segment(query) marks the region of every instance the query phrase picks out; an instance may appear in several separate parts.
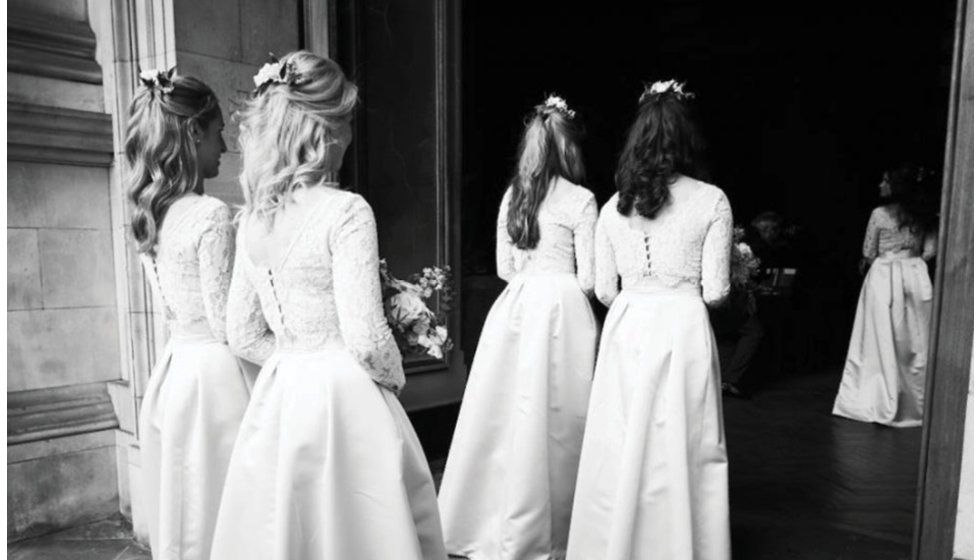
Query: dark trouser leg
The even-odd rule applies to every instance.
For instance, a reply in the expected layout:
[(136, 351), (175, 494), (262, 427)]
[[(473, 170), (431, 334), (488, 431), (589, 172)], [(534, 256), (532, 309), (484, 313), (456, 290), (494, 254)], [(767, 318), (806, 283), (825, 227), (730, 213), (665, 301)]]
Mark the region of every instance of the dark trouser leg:
[(722, 377), (723, 381), (733, 384), (737, 384), (743, 379), (760, 347), (764, 336), (764, 330), (761, 322), (756, 315), (752, 312), (738, 330), (739, 337), (732, 357), (723, 366)]

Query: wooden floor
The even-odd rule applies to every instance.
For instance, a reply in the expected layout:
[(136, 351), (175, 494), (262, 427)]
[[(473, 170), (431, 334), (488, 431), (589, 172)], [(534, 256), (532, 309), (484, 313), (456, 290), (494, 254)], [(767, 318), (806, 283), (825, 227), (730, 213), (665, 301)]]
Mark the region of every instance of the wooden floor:
[(788, 377), (764, 386), (750, 401), (725, 397), (724, 408), (730, 467), (730, 500), (734, 560), (817, 559), (909, 559), (913, 526), (921, 429), (896, 429), (842, 419), (830, 415), (840, 376), (835, 370), (818, 373)]

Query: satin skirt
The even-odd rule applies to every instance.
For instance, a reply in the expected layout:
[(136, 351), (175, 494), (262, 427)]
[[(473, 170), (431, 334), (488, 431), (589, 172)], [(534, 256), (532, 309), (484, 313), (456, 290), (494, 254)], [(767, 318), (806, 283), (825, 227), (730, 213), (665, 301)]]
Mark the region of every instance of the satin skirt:
[(925, 262), (919, 257), (904, 258), (879, 258), (873, 262), (865, 279), (858, 304), (843, 375), (832, 414), (860, 421), (872, 422), (895, 427), (913, 427), (922, 425), (932, 293), (932, 287)]
[(246, 377), (227, 345), (207, 338), (182, 338), (178, 336), (170, 340), (152, 374), (142, 402), (139, 421), (143, 497), (145, 501), (151, 549), (155, 560), (208, 560), (214, 528), (232, 449), (249, 399)]
[(404, 410), (392, 392), (377, 385), (346, 349), (339, 345), (313, 352), (277, 351), (261, 370), (233, 452), (216, 529), (211, 559), (218, 560), (446, 560), (434, 485), (424, 453)]
[(667, 290), (658, 292), (624, 291), (614, 300), (603, 327), (575, 494), (568, 551), (568, 560), (726, 560), (730, 558), (728, 464), (722, 413), (719, 364), (715, 342), (705, 306), (697, 293)]
[(573, 274), (544, 274), (514, 278), (489, 311), (474, 358), (441, 485), (439, 499), (448, 552), (477, 560), (541, 560), (564, 557), (579, 457), (592, 380), (597, 336), (596, 321), (589, 303)]

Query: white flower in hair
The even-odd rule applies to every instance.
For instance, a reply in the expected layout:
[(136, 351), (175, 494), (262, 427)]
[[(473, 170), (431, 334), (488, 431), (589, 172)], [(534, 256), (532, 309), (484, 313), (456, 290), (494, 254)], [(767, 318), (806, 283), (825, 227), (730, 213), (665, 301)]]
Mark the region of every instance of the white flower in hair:
[(138, 74), (141, 81), (148, 82), (155, 82), (160, 71), (155, 69), (148, 70), (144, 70)]
[(544, 104), (547, 107), (560, 111), (568, 118), (575, 118), (576, 112), (568, 107), (567, 102), (561, 97), (555, 94), (551, 94), (546, 100)]
[(281, 62), (271, 62), (265, 64), (253, 78), (256, 89), (269, 82), (279, 82), (281, 73)]
[(658, 81), (646, 87), (640, 97), (641, 103), (647, 96), (656, 95), (661, 95), (667, 93), (672, 94), (683, 99), (693, 98), (695, 94), (684, 91), (684, 84), (672, 79), (665, 81)]
[(141, 83), (146, 87), (150, 89), (157, 89), (165, 93), (170, 93), (174, 90), (173, 79), (176, 73), (176, 67), (166, 71), (154, 69), (146, 70), (141, 71), (138, 76)]
[(262, 66), (257, 74), (252, 78), (255, 85), (255, 92), (258, 93), (263, 87), (270, 83), (283, 84), (290, 84), (295, 82), (297, 75), (295, 68), (291, 62), (284, 62), (275, 58), (270, 52), (273, 61)]

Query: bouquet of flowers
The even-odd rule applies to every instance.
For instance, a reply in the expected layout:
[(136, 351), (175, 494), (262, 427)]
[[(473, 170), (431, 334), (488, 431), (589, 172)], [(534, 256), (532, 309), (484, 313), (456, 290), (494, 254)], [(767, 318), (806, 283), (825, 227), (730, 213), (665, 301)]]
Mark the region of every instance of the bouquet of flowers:
[[(389, 271), (386, 262), (383, 258), (380, 262), (382, 293), (386, 318), (403, 355), (417, 355), (426, 354), (440, 360), (452, 347), (452, 342), (448, 336), (446, 321), (452, 298), (449, 267), (425, 267), (421, 273), (412, 274), (407, 281), (396, 278)], [(439, 313), (433, 312), (426, 301), (437, 297)]]
[(755, 256), (750, 246), (744, 241), (745, 233), (744, 229), (739, 226), (735, 226), (733, 233), (733, 239), (730, 270), (730, 281), (733, 288), (751, 290), (753, 286), (753, 279), (758, 272), (760, 265), (760, 260)]

